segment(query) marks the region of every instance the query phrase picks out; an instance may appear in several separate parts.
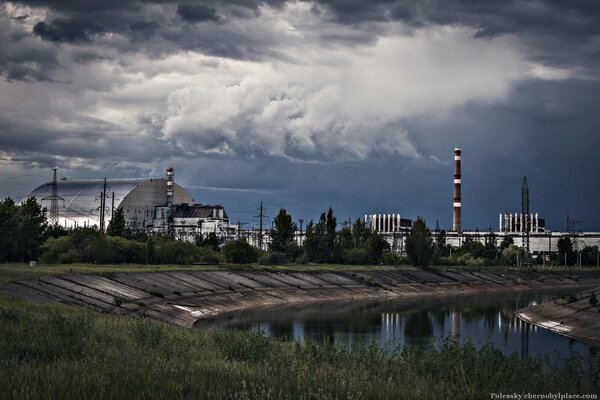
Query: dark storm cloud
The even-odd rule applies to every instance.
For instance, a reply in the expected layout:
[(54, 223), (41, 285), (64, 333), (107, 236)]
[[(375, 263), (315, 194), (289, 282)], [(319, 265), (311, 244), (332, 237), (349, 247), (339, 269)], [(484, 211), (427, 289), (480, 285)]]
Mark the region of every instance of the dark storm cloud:
[(215, 9), (202, 5), (195, 5), (179, 4), (177, 7), (177, 13), (183, 20), (191, 22), (203, 22), (208, 21), (215, 22), (219, 20), (218, 16)]
[(566, 1), (555, 0), (527, 1), (481, 1), (457, 0), (453, 1), (437, 0), (422, 1), (412, 0), (397, 1), (393, 0), (368, 1), (318, 0), (319, 4), (332, 12), (337, 22), (344, 24), (355, 24), (367, 21), (399, 20), (416, 27), (431, 24), (451, 25), (460, 24), (478, 29), (478, 36), (494, 36), (502, 34), (518, 34), (536, 58), (546, 63), (550, 62), (559, 65), (570, 65), (575, 61), (579, 63), (584, 62), (588, 68), (596, 69), (600, 48), (597, 37), (600, 33), (600, 1)]
[[(162, 175), (166, 163), (175, 165), (180, 183), (189, 186), (259, 189), (272, 214), (284, 206), (297, 218), (311, 219), (332, 205), (340, 220), (369, 213), (401, 213), (410, 219), (422, 214), (432, 226), (438, 218), (443, 228), (450, 225), (452, 179), (451, 148), (461, 146), (464, 151), (464, 225), (469, 228), (495, 226), (498, 211), (518, 211), (520, 179), (527, 174), (532, 190), (532, 209), (545, 217), (553, 229), (560, 228), (566, 212), (585, 222), (584, 229), (597, 229), (600, 223), (594, 202), (600, 196), (597, 154), (600, 126), (600, 84), (587, 78), (597, 76), (600, 56), (600, 3), (593, 1), (405, 1), (319, 0), (311, 4), (315, 25), (306, 27), (292, 47), (288, 37), (271, 34), (280, 12), (286, 17), (286, 1), (220, 1), (24, 0), (15, 2), (44, 10), (38, 14), (0, 15), (0, 71), (5, 91), (20, 85), (56, 86), (56, 95), (49, 94), (33, 107), (39, 92), (31, 91), (17, 100), (26, 112), (18, 120), (0, 111), (0, 147), (9, 160), (26, 168), (72, 167), (74, 177), (98, 168), (97, 176)], [(262, 70), (260, 62), (286, 59), (291, 67), (313, 62), (297, 43), (305, 43), (325, 60), (316, 66), (331, 68), (333, 56), (321, 49), (351, 53), (361, 46), (379, 44), (391, 24), (409, 39), (411, 33), (437, 26), (471, 28), (466, 39), (459, 35), (457, 41), (479, 38), (497, 52), (495, 38), (512, 37), (525, 61), (523, 76), (532, 63), (565, 68), (570, 79), (545, 81), (524, 77), (508, 79), (506, 93), (488, 98), (460, 96), (449, 110), (442, 106), (406, 115), (376, 128), (360, 125), (348, 136), (348, 122), (357, 110), (334, 119), (319, 132), (317, 124), (340, 110), (323, 106), (317, 90), (307, 90), (309, 101), (298, 88), (319, 78), (296, 76), (288, 88)], [(241, 79), (210, 87), (198, 86), (187, 101), (174, 104), (189, 112), (169, 116), (177, 122), (189, 120), (189, 125), (175, 130), (171, 141), (165, 134), (166, 108), (180, 89), (194, 85), (184, 81), (188, 73), (181, 64), (199, 69), (212, 62), (219, 75), (202, 70), (204, 80), (216, 80), (241, 66), (222, 65), (231, 60), (168, 60), (168, 56), (187, 52), (257, 62)], [(322, 107), (327, 111), (314, 117), (315, 149), (285, 147), (285, 155), (303, 162), (292, 162), (269, 149), (279, 124), (251, 125), (279, 113), (292, 127)], [(455, 51), (440, 57), (425, 58), (423, 67), (446, 75), (433, 86), (457, 81), (458, 71), (449, 67), (451, 57), (469, 60), (458, 66), (472, 75), (500, 75), (493, 62), (478, 70), (476, 53)], [(235, 219), (253, 218), (255, 205), (260, 199), (252, 191), (196, 191), (193, 196), (202, 203), (223, 203)], [(422, 156), (419, 160), (388, 151), (388, 138), (398, 138), (404, 133)], [(207, 153), (226, 142), (233, 131), (237, 133), (234, 157)], [(436, 101), (439, 92), (430, 87), (425, 98), (398, 104), (399, 109)], [(292, 95), (266, 103), (259, 113), (254, 111), (264, 98), (285, 88)], [(378, 70), (369, 64), (360, 64), (353, 70), (343, 70), (345, 77)], [(327, 92), (333, 104), (345, 102), (349, 92)], [(364, 157), (353, 162), (334, 158), (349, 151)], [(201, 110), (215, 104), (214, 118), (204, 120)], [(153, 78), (173, 86), (167, 91), (158, 84), (142, 86)], [(416, 87), (405, 88), (407, 93), (424, 90), (430, 79)], [(210, 125), (218, 118), (229, 118), (230, 126)], [(319, 84), (330, 88), (336, 74)], [(147, 64), (146, 69), (126, 68), (137, 63)], [(380, 96), (367, 97), (371, 104), (380, 101)], [(394, 50), (413, 43), (396, 42)], [(301, 107), (308, 103), (318, 105), (307, 111)], [(439, 31), (446, 41), (453, 32)], [(387, 76), (386, 84), (392, 85), (396, 76)], [(290, 130), (279, 133), (290, 141)], [(235, 86), (230, 97), (220, 95)], [(203, 93), (209, 99), (198, 108)], [(271, 12), (275, 18), (260, 20)], [(245, 118), (239, 110), (249, 107)], [(436, 118), (446, 110), (448, 118)]]
[(94, 24), (75, 19), (57, 19), (47, 23), (43, 21), (37, 23), (33, 29), (34, 33), (42, 38), (42, 39), (55, 42), (85, 42), (90, 41), (92, 35), (102, 32), (104, 29)]

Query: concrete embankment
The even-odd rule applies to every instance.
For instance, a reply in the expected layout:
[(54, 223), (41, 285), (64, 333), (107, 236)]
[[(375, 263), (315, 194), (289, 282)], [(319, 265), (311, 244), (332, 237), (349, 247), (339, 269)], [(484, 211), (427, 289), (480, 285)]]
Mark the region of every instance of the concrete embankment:
[(596, 287), (588, 290), (582, 291), (570, 296), (527, 307), (516, 311), (515, 315), (522, 320), (531, 324), (542, 327), (563, 335), (574, 338), (594, 346), (600, 346), (600, 301), (596, 302), (590, 301), (593, 292), (595, 297), (600, 296), (600, 287)]
[(191, 326), (198, 320), (227, 312), (255, 306), (307, 301), (349, 300), (394, 297), (484, 293), (498, 291), (517, 291), (550, 288), (600, 286), (600, 271), (575, 272), (561, 271), (544, 272), (528, 271), (453, 272), (433, 270), (421, 271), (366, 271), (331, 272), (227, 271), (202, 271), (186, 270), (167, 272), (116, 273), (51, 276), (5, 284), (0, 290), (13, 297), (25, 300), (64, 303), (104, 312), (111, 312), (138, 318), (143, 317), (187, 327)]

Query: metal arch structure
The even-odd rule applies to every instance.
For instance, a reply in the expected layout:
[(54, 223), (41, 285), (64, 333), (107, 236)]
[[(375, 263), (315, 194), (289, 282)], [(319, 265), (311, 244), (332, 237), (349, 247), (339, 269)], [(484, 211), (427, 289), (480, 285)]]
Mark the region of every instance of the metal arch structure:
[[(140, 226), (131, 227), (135, 229), (141, 229), (144, 220), (151, 220), (154, 214), (156, 206), (165, 206), (167, 202), (165, 189), (167, 185), (165, 178), (150, 178), (148, 179), (107, 179), (107, 184), (115, 194), (115, 208), (123, 207), (126, 220), (140, 221)], [(101, 211), (100, 197), (98, 195), (98, 187), (104, 184), (103, 179), (75, 180), (63, 180), (57, 180), (56, 188), (64, 200), (62, 206), (58, 203), (59, 219), (58, 224), (68, 228), (88, 226), (100, 227)], [(41, 204), (42, 200), (51, 200), (53, 191), (53, 181), (39, 186), (23, 199), (34, 197)], [(191, 204), (195, 201), (188, 192), (175, 182), (173, 188), (173, 200), (175, 204), (187, 203)], [(110, 220), (109, 215), (105, 215), (105, 226)]]

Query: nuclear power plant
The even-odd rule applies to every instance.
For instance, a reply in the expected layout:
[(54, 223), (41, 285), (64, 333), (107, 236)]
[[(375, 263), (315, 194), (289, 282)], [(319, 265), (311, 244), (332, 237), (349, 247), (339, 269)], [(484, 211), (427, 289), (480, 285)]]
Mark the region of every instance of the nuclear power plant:
[[(530, 253), (550, 253), (558, 251), (557, 246), (559, 239), (566, 237), (570, 237), (575, 247), (580, 249), (586, 246), (600, 246), (600, 232), (577, 232), (569, 231), (561, 232), (547, 230), (545, 218), (540, 218), (539, 213), (529, 213), (529, 191), (526, 178), (524, 178), (521, 193), (521, 212), (509, 212), (499, 213), (499, 223), (497, 231), (473, 230), (463, 229), (462, 222), (462, 195), (461, 191), (462, 177), (461, 165), (462, 161), (462, 148), (454, 148), (453, 179), (452, 218), (452, 229), (446, 233), (445, 242), (453, 247), (460, 247), (468, 238), (485, 244), (492, 233), (497, 245), (507, 236), (512, 238), (514, 244), (525, 249)], [(403, 253), (405, 237), (412, 226), (412, 219), (400, 219), (400, 214), (367, 214), (364, 218), (364, 223), (387, 240), (392, 249), (401, 254)]]
[(175, 182), (174, 168), (168, 167), (164, 178), (133, 179), (101, 179), (83, 180), (62, 178), (58, 181), (56, 175), (57, 169), (53, 170), (53, 181), (40, 185), (24, 198), (34, 197), (42, 207), (46, 208), (48, 221), (52, 224), (57, 224), (65, 228), (93, 227), (105, 231), (116, 210), (122, 209), (127, 227), (134, 231), (142, 231), (148, 233), (167, 233), (179, 239), (191, 241), (197, 238), (213, 234), (222, 239), (235, 237), (237, 226), (230, 223), (229, 217), (222, 206), (197, 204), (189, 193)]
[[(175, 170), (169, 166), (164, 177), (141, 179), (57, 179), (57, 169), (53, 168), (53, 180), (39, 186), (24, 198), (34, 197), (46, 211), (49, 224), (57, 224), (65, 228), (92, 227), (105, 231), (117, 209), (122, 209), (127, 227), (134, 231), (168, 234), (181, 240), (193, 241), (213, 234), (223, 242), (238, 237), (247, 237), (250, 243), (265, 249), (270, 239), (267, 230), (241, 232), (236, 224), (232, 224), (223, 206), (196, 203), (188, 191), (175, 182)], [(548, 231), (544, 218), (540, 218), (539, 213), (529, 213), (529, 191), (526, 178), (523, 179), (520, 212), (499, 212), (498, 231), (467, 230), (462, 227), (462, 148), (454, 148), (452, 214), (452, 229), (446, 233), (446, 243), (454, 247), (460, 247), (468, 238), (485, 243), (492, 233), (498, 245), (505, 237), (511, 237), (514, 244), (523, 247), (529, 253), (545, 253), (557, 251), (558, 240), (569, 236), (577, 249), (586, 246), (600, 246), (600, 232)], [(388, 241), (393, 251), (403, 255), (405, 237), (413, 225), (413, 219), (404, 218), (398, 213), (375, 213), (364, 215), (364, 224)], [(297, 244), (303, 243), (303, 235), (301, 230), (297, 232)]]

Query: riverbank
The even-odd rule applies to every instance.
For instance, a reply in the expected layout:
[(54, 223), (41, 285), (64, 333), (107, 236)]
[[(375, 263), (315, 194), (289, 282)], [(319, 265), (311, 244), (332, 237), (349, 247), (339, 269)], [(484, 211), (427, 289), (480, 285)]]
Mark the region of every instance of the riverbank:
[(594, 356), (590, 367), (572, 368), (573, 365), (585, 365), (579, 356), (571, 356), (559, 365), (550, 367), (541, 359), (506, 356), (492, 346), (476, 349), (469, 345), (457, 347), (450, 343), (438, 350), (401, 349), (395, 352), (385, 352), (371, 345), (352, 349), (327, 343), (290, 343), (243, 332), (206, 329), (186, 329), (166, 324), (158, 324), (61, 305), (36, 303), (13, 300), (0, 296), (0, 398), (23, 399), (140, 399), (144, 398), (197, 399), (434, 399), (460, 398), (471, 399), (489, 398), (490, 393), (528, 393), (566, 392), (576, 394), (599, 393), (600, 356)]
[(107, 313), (114, 313), (137, 318), (144, 317), (148, 319), (184, 327), (192, 327), (198, 320), (245, 308), (297, 302), (319, 302), (333, 300), (352, 300), (377, 298), (435, 296), (450, 294), (471, 294), (510, 290), (519, 291), (535, 289), (600, 286), (600, 271), (547, 271), (496, 269), (488, 271), (471, 271), (378, 269), (281, 271), (277, 270), (202, 270), (191, 268), (156, 272), (111, 272), (91, 274), (69, 274), (46, 276), (6, 283), (0, 287), (0, 291), (12, 297), (23, 300), (73, 305)]
[(531, 324), (548, 329), (559, 334), (570, 337), (591, 345), (600, 347), (600, 303), (597, 299), (600, 294), (600, 287), (594, 287), (571, 296), (550, 301), (521, 309), (516, 311), (515, 315), (522, 320)]

